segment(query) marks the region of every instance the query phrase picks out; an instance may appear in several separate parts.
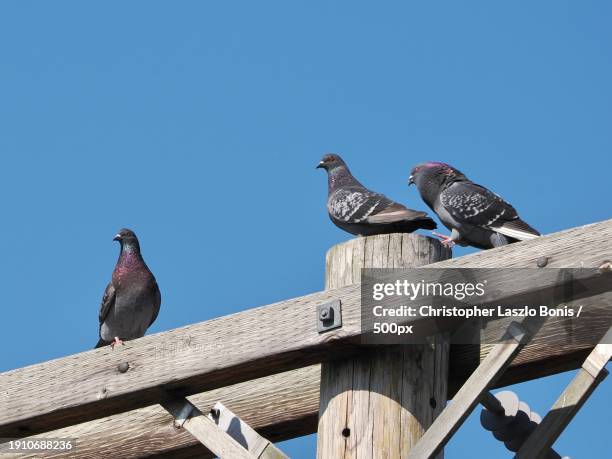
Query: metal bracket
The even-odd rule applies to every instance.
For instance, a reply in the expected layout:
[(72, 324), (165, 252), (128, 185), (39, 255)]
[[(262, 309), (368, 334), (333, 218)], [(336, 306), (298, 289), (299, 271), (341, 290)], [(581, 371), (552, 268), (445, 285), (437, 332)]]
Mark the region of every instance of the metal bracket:
[(341, 305), (341, 301), (338, 299), (317, 306), (317, 328), (319, 333), (327, 332), (327, 331), (338, 328), (342, 326)]
[(176, 416), (174, 422), (174, 426), (179, 429), (182, 428), (185, 423), (189, 418), (194, 409), (194, 407), (189, 401), (185, 400), (185, 403)]

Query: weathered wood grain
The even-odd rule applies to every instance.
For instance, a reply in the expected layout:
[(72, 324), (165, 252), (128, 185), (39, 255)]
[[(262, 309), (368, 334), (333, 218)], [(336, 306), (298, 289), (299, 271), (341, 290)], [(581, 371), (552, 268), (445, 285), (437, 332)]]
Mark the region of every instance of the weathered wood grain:
[[(446, 404), (449, 344), (448, 338), (439, 335), (431, 337), (431, 343), (406, 346), (377, 346), (368, 352), (364, 349), (360, 355), (346, 359), (331, 360), (322, 364), (319, 420), (317, 442), (317, 457), (321, 459), (332, 458), (403, 458), (416, 443)], [(359, 283), (363, 268), (393, 268), (416, 267), (449, 258), (452, 254), (439, 241), (412, 234), (392, 234), (355, 239), (332, 247), (326, 256), (326, 288), (337, 288)]]
[[(189, 397), (204, 410), (219, 399), (266, 437), (275, 441), (314, 432), (316, 428), (316, 414), (318, 409), (319, 370), (316, 366), (258, 379)], [(173, 457), (201, 457), (202, 450), (190, 436), (175, 431), (172, 426), (172, 418), (157, 405), (55, 431), (52, 436), (79, 437), (79, 450), (81, 457), (99, 457), (95, 451), (115, 457), (135, 457), (167, 452)], [(548, 267), (595, 267), (612, 258), (612, 223), (607, 222), (576, 228), (528, 242), (474, 254), (447, 262), (437, 263), (437, 267), (451, 266), (464, 267), (533, 267), (541, 257), (548, 257)], [(563, 326), (541, 331), (542, 339), (536, 337), (533, 343), (524, 348), (498, 383), (498, 387), (579, 367), (593, 346), (572, 346), (563, 342)], [(486, 355), (490, 346), (452, 346), (449, 393), (453, 393)], [(166, 353), (181, 353), (181, 348), (190, 346), (186, 339), (160, 347)], [(3, 396), (4, 386), (0, 384), (0, 400)], [(596, 325), (592, 330), (595, 334), (600, 331)], [(66, 391), (60, 383), (57, 390)], [(550, 333), (547, 341), (543, 333)]]
[[(295, 371), (283, 373), (225, 387), (187, 397), (201, 412), (208, 412), (219, 400), (268, 440), (277, 441), (316, 432), (319, 397), (320, 365), (315, 365)], [(190, 434), (184, 430), (174, 428), (173, 417), (158, 404), (53, 431), (53, 438), (69, 437), (77, 439), (77, 457), (84, 459), (96, 459), (103, 457), (130, 459), (167, 453), (168, 457), (203, 458), (213, 458), (212, 454)], [(39, 454), (2, 455), (7, 459), (39, 458)], [(68, 456), (59, 452), (45, 454), (45, 458), (60, 458)], [(51, 432), (39, 436), (49, 438)]]

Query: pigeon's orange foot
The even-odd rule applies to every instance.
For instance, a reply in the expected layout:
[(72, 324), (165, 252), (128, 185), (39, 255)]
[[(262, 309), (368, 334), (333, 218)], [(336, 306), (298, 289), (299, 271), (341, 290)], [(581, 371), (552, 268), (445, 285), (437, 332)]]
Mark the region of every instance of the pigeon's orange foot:
[(119, 337), (115, 337), (114, 341), (110, 343), (111, 348), (115, 349), (114, 348), (114, 346), (119, 344), (124, 345), (124, 343)]
[(455, 246), (455, 242), (448, 236), (432, 231), (432, 234), (437, 237), (441, 239), (441, 243), (446, 247), (447, 247), (451, 248)]

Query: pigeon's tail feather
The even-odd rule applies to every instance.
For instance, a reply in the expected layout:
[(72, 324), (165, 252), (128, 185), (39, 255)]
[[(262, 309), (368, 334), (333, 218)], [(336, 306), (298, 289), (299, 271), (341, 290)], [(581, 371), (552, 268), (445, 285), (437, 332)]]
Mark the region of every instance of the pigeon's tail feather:
[(95, 348), (99, 348), (104, 346), (108, 344), (107, 342), (100, 338), (97, 344), (96, 344)]
[[(424, 212), (412, 210), (397, 204), (395, 204), (390, 206), (386, 209), (374, 215), (369, 216), (366, 220), (368, 223), (375, 224), (399, 224), (406, 223), (415, 224), (424, 229), (435, 229), (437, 224)], [(428, 227), (433, 225), (433, 227)]]
[(519, 241), (532, 239), (537, 237), (541, 235), (539, 232), (524, 221), (519, 218), (515, 220), (504, 222), (500, 227), (494, 227), (494, 230), (502, 234), (511, 238), (519, 240)]
[(431, 230), (438, 228), (435, 222), (423, 212), (417, 212), (406, 209), (406, 210), (392, 212), (382, 213), (369, 217), (366, 222), (375, 226), (380, 225), (388, 226), (390, 231), (387, 232), (412, 232), (418, 229)]

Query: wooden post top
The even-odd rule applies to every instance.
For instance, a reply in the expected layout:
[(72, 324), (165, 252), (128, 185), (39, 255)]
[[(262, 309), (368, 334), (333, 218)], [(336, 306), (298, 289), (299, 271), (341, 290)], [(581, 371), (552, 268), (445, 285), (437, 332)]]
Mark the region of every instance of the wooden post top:
[(394, 233), (355, 238), (333, 246), (328, 251), (326, 255), (325, 289), (331, 289), (338, 288), (360, 282), (362, 268), (400, 268), (417, 267), (452, 258), (452, 250), (442, 245), (438, 239), (414, 233)]

